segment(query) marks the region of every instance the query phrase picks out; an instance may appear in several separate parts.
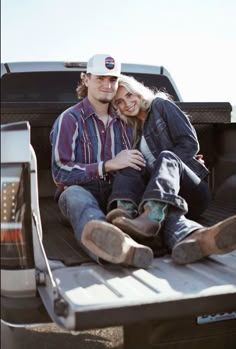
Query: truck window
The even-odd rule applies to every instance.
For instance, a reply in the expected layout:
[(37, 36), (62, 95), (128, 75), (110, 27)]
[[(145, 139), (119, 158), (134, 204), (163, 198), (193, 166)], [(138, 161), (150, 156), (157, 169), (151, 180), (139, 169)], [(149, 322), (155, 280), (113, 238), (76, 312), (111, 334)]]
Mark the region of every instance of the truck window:
[[(3, 75), (1, 85), (1, 102), (67, 102), (76, 103), (77, 101), (76, 88), (79, 82), (80, 76), (80, 71), (61, 71), (50, 72), (12, 73)], [(172, 85), (168, 78), (162, 75), (134, 73), (124, 73), (127, 75), (133, 76), (138, 80), (142, 82), (149, 87), (156, 88), (166, 91), (172, 96), (174, 100), (179, 100)]]

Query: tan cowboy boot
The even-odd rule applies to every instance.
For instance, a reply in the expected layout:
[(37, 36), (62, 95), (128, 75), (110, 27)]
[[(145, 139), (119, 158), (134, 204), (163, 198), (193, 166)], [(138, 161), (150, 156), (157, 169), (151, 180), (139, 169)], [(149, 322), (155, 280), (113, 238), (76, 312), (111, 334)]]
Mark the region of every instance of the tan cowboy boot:
[(202, 228), (195, 231), (187, 237), (175, 245), (172, 251), (172, 257), (174, 261), (179, 264), (186, 264), (194, 262), (208, 256), (212, 254), (224, 254), (236, 250), (236, 215), (228, 218), (208, 228)]
[(152, 249), (148, 247), (137, 243), (126, 234), (125, 234), (118, 228), (113, 225), (103, 221), (95, 220), (90, 220), (84, 227), (82, 234), (81, 240), (84, 245), (90, 252), (108, 262), (116, 264), (138, 268), (145, 268), (149, 267), (153, 260), (153, 254)]
[(130, 219), (125, 217), (119, 217), (115, 219), (111, 222), (133, 238), (139, 240), (147, 239), (148, 238), (152, 238), (156, 236), (160, 230), (167, 213), (167, 209), (168, 205), (160, 202), (154, 201), (147, 201), (144, 206), (144, 211), (141, 215), (134, 219)]

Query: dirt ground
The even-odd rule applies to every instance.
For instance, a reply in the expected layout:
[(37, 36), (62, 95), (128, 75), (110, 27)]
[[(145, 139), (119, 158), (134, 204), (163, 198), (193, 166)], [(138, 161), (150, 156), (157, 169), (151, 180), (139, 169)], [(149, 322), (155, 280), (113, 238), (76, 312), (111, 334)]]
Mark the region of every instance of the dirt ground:
[(46, 326), (38, 326), (25, 329), (21, 328), (10, 328), (4, 324), (1, 324), (1, 349), (27, 349), (31, 348), (36, 349), (56, 349), (60, 348), (67, 349), (119, 349), (123, 349), (123, 331), (121, 327), (117, 327), (104, 329), (100, 329), (71, 333), (65, 331), (54, 324), (50, 324)]

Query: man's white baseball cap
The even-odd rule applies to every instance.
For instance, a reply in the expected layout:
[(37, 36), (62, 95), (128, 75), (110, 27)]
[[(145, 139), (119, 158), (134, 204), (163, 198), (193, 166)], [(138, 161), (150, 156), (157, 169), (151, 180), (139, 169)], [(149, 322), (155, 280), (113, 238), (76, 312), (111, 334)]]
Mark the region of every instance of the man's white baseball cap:
[(87, 73), (90, 73), (94, 75), (107, 76), (112, 76), (119, 77), (121, 73), (121, 64), (110, 55), (108, 54), (96, 54), (89, 59), (87, 65)]

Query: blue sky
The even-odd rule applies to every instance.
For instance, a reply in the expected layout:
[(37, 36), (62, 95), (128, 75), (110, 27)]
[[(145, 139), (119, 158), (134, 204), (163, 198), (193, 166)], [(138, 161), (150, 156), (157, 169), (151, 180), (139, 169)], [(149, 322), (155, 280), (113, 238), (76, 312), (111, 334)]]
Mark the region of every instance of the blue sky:
[(228, 101), (236, 106), (236, 19), (236, 0), (80, 0), (1, 0), (1, 62), (13, 61), (86, 60), (95, 53), (105, 52), (113, 54), (122, 62), (162, 65), (168, 69), (175, 81), (185, 101)]

